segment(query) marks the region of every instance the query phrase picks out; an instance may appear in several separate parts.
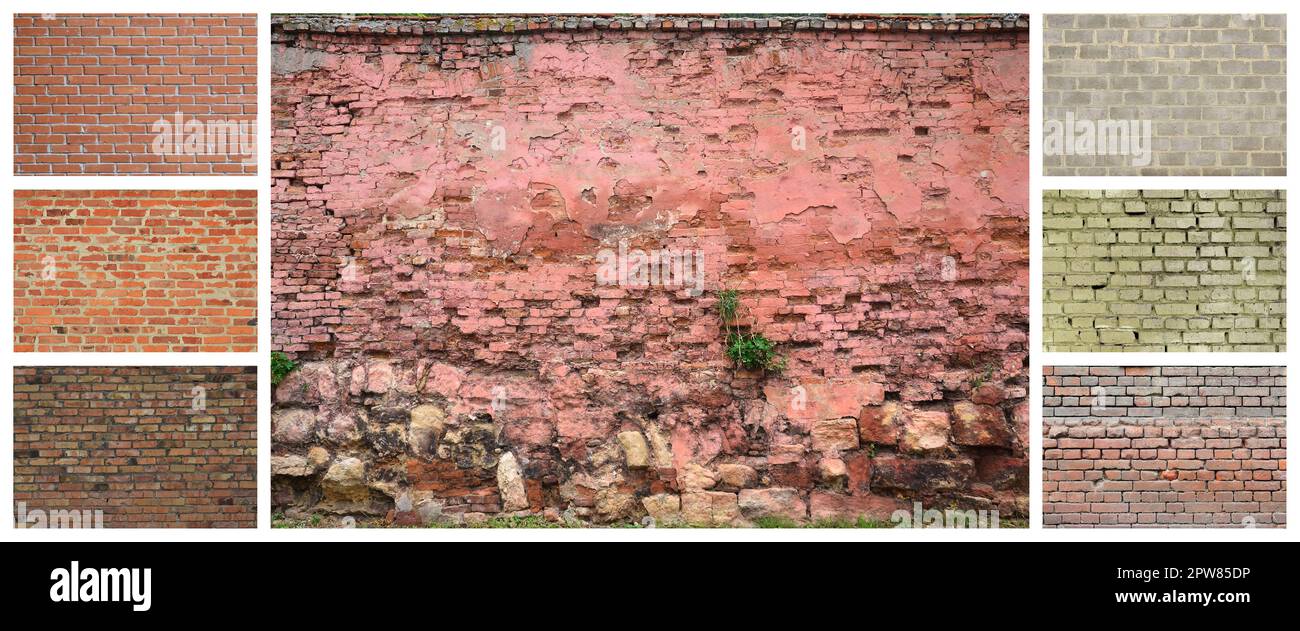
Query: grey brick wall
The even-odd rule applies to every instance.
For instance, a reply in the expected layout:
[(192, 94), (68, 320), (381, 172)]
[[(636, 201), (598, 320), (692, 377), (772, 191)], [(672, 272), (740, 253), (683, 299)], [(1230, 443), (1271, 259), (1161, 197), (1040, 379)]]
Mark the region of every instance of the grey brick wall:
[(1247, 418), (1284, 418), (1286, 401), (1285, 366), (1224, 366), (1088, 367), (1044, 367), (1043, 416), (1053, 424), (1077, 424), (1087, 419), (1124, 419), (1127, 423), (1156, 424), (1159, 419), (1182, 418), (1220, 419)]
[(1044, 174), (1050, 176), (1087, 175), (1285, 175), (1285, 15), (1238, 14), (1226, 15), (1045, 15), (1043, 107), (1046, 133), (1052, 122), (1070, 118), (1091, 121), (1151, 121), (1150, 164), (1139, 166), (1130, 155), (1050, 155), (1045, 132)]
[(1043, 338), (1045, 351), (1285, 351), (1285, 193), (1281, 191), (1249, 191), (1117, 190), (1113, 191), (1045, 191), (1043, 202)]

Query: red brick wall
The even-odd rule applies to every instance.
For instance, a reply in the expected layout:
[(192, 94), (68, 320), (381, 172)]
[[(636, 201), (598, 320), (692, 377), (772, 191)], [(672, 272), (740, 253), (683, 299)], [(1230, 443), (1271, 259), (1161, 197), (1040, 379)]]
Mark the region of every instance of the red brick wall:
[(245, 352), (256, 350), (257, 212), (255, 191), (111, 191), (16, 191), (14, 199), (15, 287), (14, 291), (15, 351), (165, 352), (170, 351)]
[(1286, 486), (1285, 367), (1180, 367), (1044, 367), (1043, 517), (1045, 527), (1096, 527), (1119, 526), (1282, 527), (1286, 521)]
[[(301, 455), (335, 418), (355, 416), (369, 442), (324, 444), (334, 461), (357, 456), (377, 497), (463, 508), (497, 506), (495, 476), (466, 475), (450, 490), (445, 464), (411, 444), (410, 409), (431, 404), (463, 423), (492, 422), (492, 447), (518, 455), (539, 507), (574, 505), (597, 519), (633, 518), (647, 494), (734, 505), (735, 485), (683, 481), (690, 471), (753, 468), (761, 488), (795, 488), (802, 518), (835, 513), (885, 514), (912, 499), (968, 501), (1014, 514), (1027, 495), (1023, 446), (1027, 316), (1027, 33), (1016, 27), (939, 32), (846, 21), (843, 27), (794, 21), (625, 25), (592, 20), (456, 34), (435, 23), (350, 22), (362, 32), (338, 34), (328, 21), (290, 18), (273, 26), (273, 346), (315, 363), (301, 380), (281, 388), (280, 454)], [(597, 273), (601, 255), (621, 248), (698, 252), (704, 262), (702, 297), (677, 287), (601, 285)], [(724, 287), (740, 291), (744, 324), (776, 341), (789, 366), (779, 377), (737, 370), (725, 359), (715, 296)], [(625, 431), (663, 437), (671, 454), (650, 471), (603, 471), (607, 448)], [(301, 432), (303, 406), (316, 418), (311, 432)]]
[(14, 500), (26, 515), (64, 510), (101, 511), (103, 527), (254, 527), (256, 522), (256, 368), (250, 367), (39, 367), (14, 370)]
[(254, 121), (256, 117), (256, 15), (127, 15), (28, 14), (15, 16), (15, 129), (15, 173), (27, 175), (138, 174), (159, 175), (256, 174), (255, 162), (229, 152), (153, 153), (152, 146), (159, 129), (153, 126), (161, 119), (174, 123), (178, 111), (183, 121)]

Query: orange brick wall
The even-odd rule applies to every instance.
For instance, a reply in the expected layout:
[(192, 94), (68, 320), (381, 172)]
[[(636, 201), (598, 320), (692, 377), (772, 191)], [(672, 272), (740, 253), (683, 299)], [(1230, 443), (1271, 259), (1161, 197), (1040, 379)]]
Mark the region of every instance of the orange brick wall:
[(96, 352), (161, 351), (247, 352), (256, 350), (257, 214), (255, 191), (16, 191), (15, 196), (14, 344), (17, 352), (92, 351)]

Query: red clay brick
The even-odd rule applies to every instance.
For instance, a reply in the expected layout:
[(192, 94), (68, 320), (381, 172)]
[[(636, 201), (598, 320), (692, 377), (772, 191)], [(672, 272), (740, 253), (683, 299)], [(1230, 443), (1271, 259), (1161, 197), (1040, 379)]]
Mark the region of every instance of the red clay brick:
[(244, 154), (256, 139), (245, 134), (244, 145), (226, 143), (221, 151), (211, 148), (154, 151), (154, 142), (164, 128), (158, 121), (173, 122), (178, 113), (184, 123), (243, 122), (247, 132), (256, 118), (256, 15), (133, 15), (15, 14), (14, 123), (15, 173), (22, 175), (255, 175), (256, 163)]
[(14, 195), (14, 345), (17, 352), (167, 352), (171, 351), (246, 352), (256, 351), (257, 211), (256, 191), (16, 191)]

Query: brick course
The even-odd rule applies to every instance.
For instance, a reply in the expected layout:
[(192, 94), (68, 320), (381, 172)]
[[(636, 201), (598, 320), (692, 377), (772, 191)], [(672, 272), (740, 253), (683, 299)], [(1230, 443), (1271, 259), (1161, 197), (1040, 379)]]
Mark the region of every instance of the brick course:
[(1045, 351), (1285, 351), (1285, 294), (1286, 204), (1284, 191), (1250, 191), (1115, 190), (1109, 191), (1044, 191), (1043, 333)]
[(1285, 524), (1286, 431), (1285, 424), (1285, 368), (1281, 367), (1044, 367), (1043, 515), (1045, 527), (1089, 527), (1124, 526), (1279, 527)]
[(256, 367), (184, 367), (53, 367), (15, 368), (14, 377), (14, 498), (26, 514), (62, 510), (103, 511), (103, 526), (112, 528), (249, 527), (256, 526)]
[(257, 219), (256, 191), (14, 191), (14, 347), (17, 352), (97, 351), (102, 352), (165, 352), (172, 351), (245, 352), (256, 351)]
[[(956, 21), (951, 31), (918, 21), (665, 20), (652, 24), (578, 18), (514, 25), (485, 21), (353, 20), (289, 17), (273, 24), (273, 345), (307, 363), (277, 389), (274, 432), (277, 507), (427, 520), (430, 515), (509, 511), (495, 470), (510, 453), (523, 471), (531, 511), (572, 509), (594, 521), (630, 520), (670, 505), (705, 523), (739, 523), (755, 515), (735, 508), (779, 497), (794, 519), (866, 514), (884, 519), (911, 500), (1000, 508), (1007, 517), (1026, 508), (1027, 178), (1027, 33), (1020, 27)], [(703, 297), (675, 287), (599, 285), (598, 256), (623, 249), (698, 252), (704, 259)], [(724, 286), (740, 291), (744, 325), (773, 339), (790, 364), (782, 376), (739, 371), (725, 358), (715, 295)]]
[(179, 155), (154, 151), (153, 144), (162, 127), (154, 127), (160, 119), (174, 124), (178, 112), (184, 122), (242, 121), (247, 125), (256, 120), (256, 16), (252, 14), (206, 15), (141, 14), (59, 15), (15, 14), (14, 59), (14, 118), (15, 173), (22, 175), (256, 175), (256, 163), (224, 143), (224, 153), (206, 147)]
[(1160, 175), (1195, 176), (1285, 175), (1286, 38), (1285, 15), (1238, 14), (1224, 15), (1122, 15), (1044, 15), (1043, 120), (1064, 122), (1069, 117), (1094, 121), (1150, 120), (1152, 135), (1150, 165), (1135, 165), (1130, 155), (1044, 155), (1044, 176), (1093, 175)]

